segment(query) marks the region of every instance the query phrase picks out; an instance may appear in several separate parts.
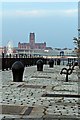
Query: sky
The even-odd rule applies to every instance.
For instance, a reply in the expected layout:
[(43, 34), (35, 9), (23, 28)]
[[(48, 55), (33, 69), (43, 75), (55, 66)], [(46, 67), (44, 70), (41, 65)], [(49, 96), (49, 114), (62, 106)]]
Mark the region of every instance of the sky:
[[(2, 17), (2, 22), (1, 19), (0, 19), (0, 23), (2, 26), (2, 30), (0, 27), (0, 39), (2, 38), (2, 45), (5, 46), (6, 46), (9, 41), (12, 41), (13, 45), (13, 46), (17, 47), (18, 46), (18, 42), (23, 42), (28, 43), (29, 41), (29, 36), (30, 32), (34, 32), (36, 37), (35, 40), (35, 42), (46, 42), (46, 43), (48, 47), (57, 48), (66, 48), (64, 47), (70, 48), (74, 48), (73, 37), (76, 36), (77, 36), (78, 20), (78, 3), (76, 2), (2, 2), (4, 3), (0, 4), (0, 18)], [(1, 46), (1, 41), (0, 44)], [(1, 36), (2, 33), (2, 37)]]

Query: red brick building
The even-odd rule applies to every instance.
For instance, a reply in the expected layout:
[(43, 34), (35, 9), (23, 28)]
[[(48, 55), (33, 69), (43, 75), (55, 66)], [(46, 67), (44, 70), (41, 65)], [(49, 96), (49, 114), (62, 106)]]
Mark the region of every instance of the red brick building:
[(30, 33), (29, 39), (29, 43), (20, 43), (19, 41), (18, 46), (18, 48), (21, 49), (45, 49), (46, 47), (46, 42), (42, 43), (35, 43), (35, 33)]

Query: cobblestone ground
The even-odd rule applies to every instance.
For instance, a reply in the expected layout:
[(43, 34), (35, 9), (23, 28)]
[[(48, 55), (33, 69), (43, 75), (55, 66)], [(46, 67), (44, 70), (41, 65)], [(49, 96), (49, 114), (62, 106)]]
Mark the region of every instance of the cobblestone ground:
[[(62, 66), (54, 65), (54, 67), (50, 69), (48, 65), (44, 65), (44, 67), (43, 71), (37, 71), (37, 67), (36, 66), (26, 67), (24, 72), (23, 81), (24, 82), (13, 82), (12, 70), (6, 71), (0, 71), (1, 78), (0, 85), (1, 83), (0, 90), (0, 113), (2, 113), (2, 115), (0, 117), (4, 119), (2, 120), (13, 120), (12, 118), (16, 118), (14, 120), (18, 119), (23, 118), (24, 120), (27, 119), (32, 118), (33, 120), (35, 119), (39, 120), (37, 119), (43, 120), (41, 119), (49, 120), (50, 117), (50, 119), (59, 120), (64, 120), (68, 119), (72, 120), (77, 119), (75, 120), (80, 119), (79, 111), (80, 109), (80, 102), (78, 97), (80, 97), (80, 96), (74, 97), (76, 96), (70, 97), (66, 97), (66, 95), (78, 95), (79, 82), (77, 75), (77, 68), (76, 66), (72, 73), (73, 74), (69, 75), (69, 80), (67, 83), (65, 80), (65, 74), (62, 74), (61, 76), (60, 72), (63, 67), (67, 67), (66, 68), (69, 66), (65, 66), (61, 65)], [(59, 95), (59, 96), (52, 97), (46, 96), (43, 97), (44, 94), (51, 94), (55, 95), (55, 94)], [(61, 94), (65, 96), (60, 96)]]

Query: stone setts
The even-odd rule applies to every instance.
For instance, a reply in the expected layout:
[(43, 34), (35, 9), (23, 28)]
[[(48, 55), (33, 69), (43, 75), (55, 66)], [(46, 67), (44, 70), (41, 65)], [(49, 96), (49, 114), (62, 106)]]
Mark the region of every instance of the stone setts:
[(16, 120), (16, 118), (30, 118), (36, 119), (41, 118), (46, 118), (47, 120), (50, 118), (54, 118), (57, 120), (56, 118), (65, 118), (63, 119), (69, 118), (71, 119), (76, 118), (80, 119), (79, 109), (80, 103), (79, 98), (77, 97), (54, 97), (43, 97), (42, 95), (47, 93), (48, 94), (61, 94), (78, 95), (78, 86), (80, 81), (78, 81), (77, 72), (78, 67), (75, 67), (75, 69), (71, 75), (69, 75), (69, 81), (67, 82), (65, 82), (65, 75), (61, 75), (60, 72), (63, 67), (67, 67), (66, 68), (69, 66), (59, 65), (54, 65), (54, 67), (50, 69), (48, 65), (44, 65), (43, 71), (37, 71), (37, 70), (36, 66), (26, 67), (24, 71), (23, 82), (13, 82), (12, 70), (6, 71), (0, 71), (1, 80), (0, 83), (1, 84), (0, 89), (0, 106), (2, 114), (0, 116), (6, 120), (10, 118), (15, 118), (15, 119)]

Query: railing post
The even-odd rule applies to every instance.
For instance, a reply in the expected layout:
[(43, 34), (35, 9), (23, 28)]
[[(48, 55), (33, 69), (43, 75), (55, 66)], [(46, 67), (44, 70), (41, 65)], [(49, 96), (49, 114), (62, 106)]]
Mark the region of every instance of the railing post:
[(49, 66), (51, 69), (54, 65), (54, 61), (55, 60), (51, 59), (49, 61)]
[(4, 71), (4, 53), (2, 53), (2, 71)]

